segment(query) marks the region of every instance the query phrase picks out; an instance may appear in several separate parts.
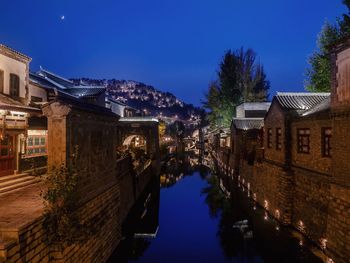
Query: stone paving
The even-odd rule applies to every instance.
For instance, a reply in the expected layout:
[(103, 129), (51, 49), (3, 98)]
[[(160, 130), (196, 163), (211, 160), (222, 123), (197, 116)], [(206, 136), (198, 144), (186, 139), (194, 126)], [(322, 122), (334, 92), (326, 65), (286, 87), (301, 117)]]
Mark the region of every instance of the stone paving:
[(42, 215), (43, 209), (43, 204), (42, 200), (40, 196), (41, 188), (41, 184), (35, 184), (19, 190), (13, 191), (13, 192), (0, 195), (0, 230), (18, 229), (38, 218)]

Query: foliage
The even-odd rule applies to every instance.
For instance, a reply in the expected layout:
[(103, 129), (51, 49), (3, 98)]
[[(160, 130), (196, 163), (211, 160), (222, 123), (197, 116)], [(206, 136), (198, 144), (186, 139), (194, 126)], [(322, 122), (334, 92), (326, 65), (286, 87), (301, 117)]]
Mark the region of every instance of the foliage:
[(48, 244), (53, 244), (58, 243), (64, 245), (70, 245), (84, 241), (93, 231), (92, 227), (88, 227), (86, 223), (83, 223), (78, 214), (78, 197), (77, 186), (78, 184), (80, 171), (77, 167), (78, 149), (76, 148), (71, 158), (71, 163), (69, 164), (62, 163), (59, 167), (52, 168), (47, 174), (43, 176), (45, 187), (41, 194), (44, 200), (43, 226), (45, 230), (45, 236), (44, 241)]
[(260, 63), (256, 62), (256, 53), (251, 49), (245, 50), (242, 48), (234, 52), (228, 50), (225, 54), (219, 66), (218, 76), (218, 80), (209, 84), (208, 92), (205, 96), (207, 100), (202, 104), (210, 111), (209, 114), (208, 119), (212, 125), (228, 127), (230, 124), (232, 119), (235, 115), (236, 106), (243, 102), (267, 101), (268, 92), (270, 85), (268, 81), (263, 67)]
[(306, 80), (306, 89), (313, 92), (329, 92), (331, 87), (331, 67), (329, 57), (329, 46), (336, 41), (340, 36), (340, 30), (338, 25), (332, 25), (326, 21), (323, 27), (321, 32), (318, 37), (318, 50), (313, 53), (309, 58), (308, 62), (310, 66), (306, 72), (307, 79)]
[(342, 19), (338, 18), (336, 23), (332, 24), (327, 21), (325, 22), (321, 31), (318, 37), (317, 48), (309, 58), (308, 60), (309, 66), (306, 71), (306, 75), (305, 88), (310, 91), (315, 92), (329, 92), (331, 88), (331, 66), (329, 58), (329, 54), (333, 45), (345, 38), (350, 37), (350, 19), (349, 15), (350, 7), (350, 0), (343, 0), (343, 3), (347, 6), (348, 10), (348, 14), (343, 14)]

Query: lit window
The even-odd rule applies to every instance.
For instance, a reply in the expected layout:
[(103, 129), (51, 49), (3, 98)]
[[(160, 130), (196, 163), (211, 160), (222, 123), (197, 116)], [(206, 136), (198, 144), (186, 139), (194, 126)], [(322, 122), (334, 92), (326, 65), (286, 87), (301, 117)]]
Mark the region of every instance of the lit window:
[(29, 157), (34, 156), (46, 155), (47, 153), (47, 131), (35, 130), (30, 130), (28, 131), (26, 155)]
[(307, 153), (307, 155), (310, 151), (310, 129), (299, 129), (297, 130), (298, 146), (298, 152), (301, 153)]
[(276, 150), (281, 150), (282, 148), (282, 141), (281, 143), (282, 132), (281, 128), (276, 128)]
[(331, 157), (331, 149), (332, 149), (331, 145), (332, 129), (330, 128), (322, 128), (322, 156), (325, 157)]

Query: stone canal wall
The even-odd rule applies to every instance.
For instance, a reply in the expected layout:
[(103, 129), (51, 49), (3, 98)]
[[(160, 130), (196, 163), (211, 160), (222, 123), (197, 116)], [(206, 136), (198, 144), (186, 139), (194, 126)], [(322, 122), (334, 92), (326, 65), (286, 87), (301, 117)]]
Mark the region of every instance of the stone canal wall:
[[(18, 227), (7, 229), (0, 229), (0, 263), (25, 262), (105, 262), (116, 248), (122, 237), (122, 222), (152, 178), (152, 165), (148, 165), (146, 169), (136, 174), (133, 169), (130, 158), (126, 157), (116, 160), (116, 150), (118, 143), (114, 136), (118, 129), (116, 124), (118, 120), (116, 116), (97, 109), (85, 109), (77, 105), (72, 105), (68, 103), (54, 102), (43, 109), (48, 118), (49, 148), (48, 168), (57, 167), (63, 163), (72, 164), (75, 154), (79, 154), (75, 165), (79, 174), (77, 190), (79, 196), (77, 213), (80, 219), (88, 225), (89, 233), (80, 242), (76, 242), (72, 245), (66, 247), (62, 244), (50, 245), (44, 243), (45, 231), (43, 225), (43, 218), (39, 217)], [(77, 152), (73, 151), (76, 146)]]
[(293, 227), (304, 234), (325, 252), (324, 259), (331, 259), (337, 263), (342, 263), (349, 262), (350, 250), (350, 190), (344, 187), (333, 183), (329, 176), (310, 170), (298, 167), (287, 168), (271, 161), (256, 162), (251, 166), (247, 162), (241, 159), (239, 173), (234, 173), (234, 168), (228, 164), (226, 155), (222, 154), (219, 148), (218, 153), (213, 154), (218, 171), (224, 182), (227, 189), (232, 189), (229, 184), (237, 184), (241, 187), (243, 191), (248, 191), (250, 197), (267, 210), (270, 214), (282, 223)]

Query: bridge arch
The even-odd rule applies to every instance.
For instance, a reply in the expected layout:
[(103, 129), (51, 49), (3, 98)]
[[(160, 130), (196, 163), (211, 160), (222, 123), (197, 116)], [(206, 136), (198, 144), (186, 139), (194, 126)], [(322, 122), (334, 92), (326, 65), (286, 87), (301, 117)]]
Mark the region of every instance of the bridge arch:
[(137, 137), (145, 139), (145, 151), (151, 158), (155, 160), (160, 158), (159, 153), (159, 140), (158, 121), (157, 119), (146, 117), (131, 117), (127, 118), (120, 118), (118, 125), (119, 137), (120, 145), (130, 145)]

